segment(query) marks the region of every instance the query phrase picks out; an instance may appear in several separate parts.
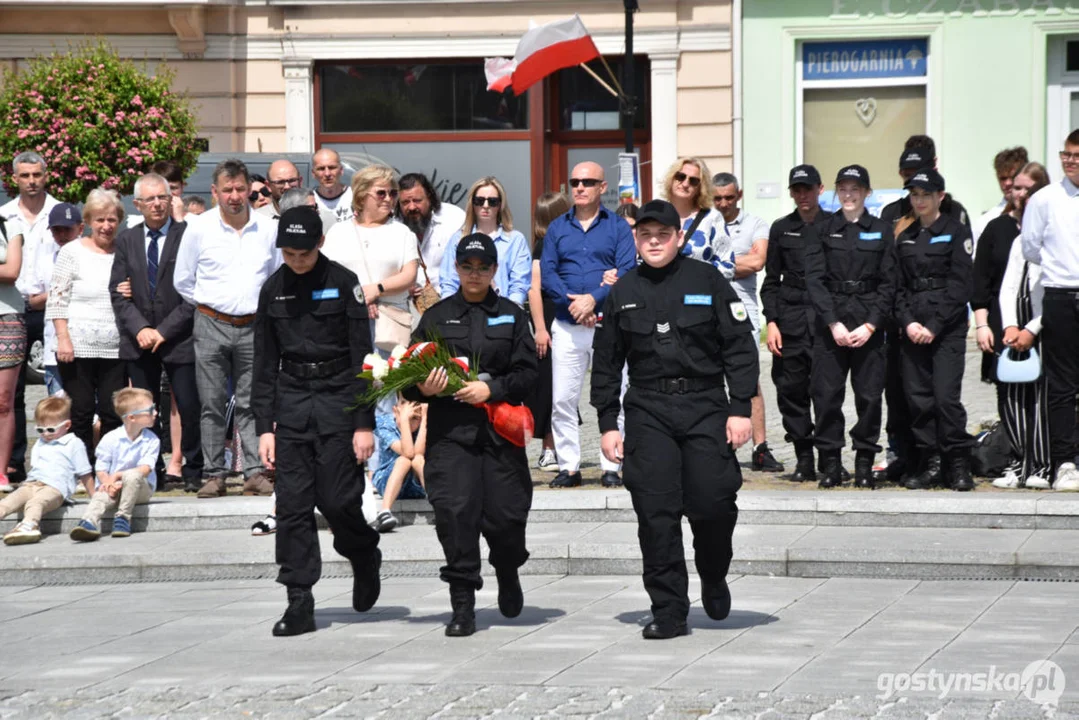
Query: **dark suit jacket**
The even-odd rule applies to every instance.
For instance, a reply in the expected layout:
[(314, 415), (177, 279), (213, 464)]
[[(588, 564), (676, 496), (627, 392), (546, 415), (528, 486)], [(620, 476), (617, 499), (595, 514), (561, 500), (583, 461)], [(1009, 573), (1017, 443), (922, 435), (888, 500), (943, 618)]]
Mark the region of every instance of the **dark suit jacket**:
[[(151, 302), (148, 280), (144, 224), (122, 231), (115, 240), (114, 259), (109, 287), (115, 316), (120, 333), (119, 358), (126, 360), (137, 360), (143, 351), (136, 341), (137, 333), (144, 328), (156, 328), (167, 340), (157, 352), (163, 362), (182, 363), (194, 363), (194, 351), (192, 335), (194, 306), (184, 301), (175, 289), (173, 279), (177, 254), (186, 224), (173, 221), (160, 251), (155, 296)], [(117, 285), (128, 278), (132, 281), (132, 298), (124, 298), (117, 290)]]

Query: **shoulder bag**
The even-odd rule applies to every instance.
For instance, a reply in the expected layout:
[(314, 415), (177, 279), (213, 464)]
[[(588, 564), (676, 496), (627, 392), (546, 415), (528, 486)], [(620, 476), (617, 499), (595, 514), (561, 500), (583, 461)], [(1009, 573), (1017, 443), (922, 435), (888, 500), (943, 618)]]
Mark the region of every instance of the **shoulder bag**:
[[(411, 339), (411, 312), (389, 304), (376, 301), (375, 304), (378, 309), (378, 316), (374, 322), (374, 344), (376, 348), (389, 352), (399, 345), (407, 347)], [(369, 283), (378, 282), (371, 274), (366, 257), (366, 247), (357, 227), (353, 224), (354, 232), (360, 247), (362, 261)]]
[(431, 284), (422, 252), (421, 246), (418, 242), (417, 248), (419, 263), (424, 273), (425, 284), (421, 292), (412, 298), (417, 311), (421, 314), (441, 300), (439, 291)]

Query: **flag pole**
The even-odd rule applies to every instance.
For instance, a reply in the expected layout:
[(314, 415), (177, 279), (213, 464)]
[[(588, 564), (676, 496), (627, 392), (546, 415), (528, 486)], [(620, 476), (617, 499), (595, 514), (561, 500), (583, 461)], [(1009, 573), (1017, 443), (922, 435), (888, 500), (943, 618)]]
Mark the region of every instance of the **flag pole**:
[(620, 94), (617, 92), (594, 71), (585, 63), (581, 63), (578, 65), (590, 75), (605, 89), (613, 96), (616, 98), (620, 98)]
[[(631, 91), (635, 89), (634, 72), (634, 57), (633, 42), (634, 38), (633, 13), (639, 10), (638, 0), (623, 0), (625, 12), (625, 32), (624, 73), (625, 87)], [(636, 115), (636, 100), (633, 96), (623, 92), (621, 99), (622, 122), (624, 123), (625, 139), (625, 153), (632, 153), (634, 149), (634, 130)]]
[(602, 53), (599, 57), (609, 76), (613, 82), (615, 87), (620, 95), (625, 95), (624, 90), (616, 77)]

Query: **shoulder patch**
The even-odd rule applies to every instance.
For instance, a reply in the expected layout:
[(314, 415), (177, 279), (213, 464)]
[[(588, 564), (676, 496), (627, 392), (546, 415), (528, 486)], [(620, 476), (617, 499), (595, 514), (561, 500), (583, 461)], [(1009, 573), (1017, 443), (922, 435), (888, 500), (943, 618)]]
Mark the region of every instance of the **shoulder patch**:
[(729, 308), (732, 318), (737, 322), (745, 322), (749, 317), (743, 302), (739, 301), (729, 302)]
[(973, 241), (971, 238), (967, 238), (964, 242), (964, 248), (968, 255), (972, 255), (974, 250)]
[(943, 243), (947, 243), (952, 241), (952, 237), (951, 233), (946, 235), (941, 235), (931, 238), (930, 244)]
[(504, 315), (490, 318), (489, 317), (487, 322), (488, 326), (495, 326), (514, 323), (515, 319), (513, 315)]
[(352, 291), (353, 296), (358, 303), (362, 304), (366, 304), (364, 293), (361, 285), (357, 283), (354, 287)]
[(861, 232), (858, 239), (867, 241), (878, 240), (882, 239), (882, 232)]
[(684, 297), (684, 305), (691, 306), (711, 306), (713, 303), (713, 299), (711, 295), (695, 294), (686, 294)]

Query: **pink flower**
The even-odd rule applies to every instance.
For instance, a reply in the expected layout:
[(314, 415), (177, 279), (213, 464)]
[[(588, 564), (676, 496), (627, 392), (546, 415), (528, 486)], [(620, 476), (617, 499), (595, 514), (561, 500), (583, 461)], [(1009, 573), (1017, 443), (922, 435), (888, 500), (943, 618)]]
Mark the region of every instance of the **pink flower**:
[(143, 102), (140, 96), (136, 95), (130, 101), (132, 105), (137, 106), (143, 106)]

